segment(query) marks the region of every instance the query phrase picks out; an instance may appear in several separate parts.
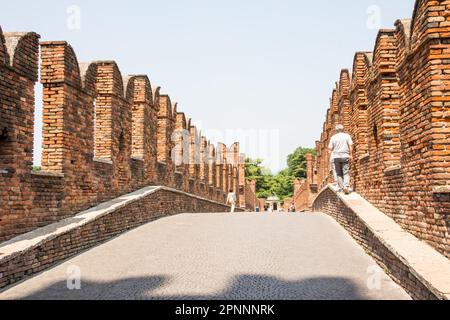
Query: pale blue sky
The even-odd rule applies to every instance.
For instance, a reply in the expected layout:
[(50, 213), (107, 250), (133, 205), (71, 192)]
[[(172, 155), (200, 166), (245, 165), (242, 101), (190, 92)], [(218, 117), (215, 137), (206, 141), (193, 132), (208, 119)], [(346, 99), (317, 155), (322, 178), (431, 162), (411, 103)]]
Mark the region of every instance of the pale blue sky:
[[(298, 146), (313, 146), (320, 134), (331, 92), (342, 68), (351, 68), (355, 51), (373, 49), (377, 27), (391, 28), (397, 18), (411, 18), (415, 0), (334, 0), (312, 1), (288, 0), (212, 0), (122, 1), (104, 0), (86, 1), (16, 0), (2, 3), (0, 14), (0, 24), (4, 31), (34, 31), (42, 35), (42, 40), (66, 40), (73, 46), (80, 61), (103, 60), (116, 60), (123, 74), (148, 74), (152, 83), (158, 85), (179, 104), (179, 109), (183, 111), (206, 131), (217, 130), (225, 135), (226, 130), (232, 130), (236, 136), (241, 134), (235, 130), (266, 129), (256, 132), (260, 137), (257, 145), (263, 145), (268, 134), (272, 134), (272, 141), (268, 148), (255, 147), (255, 143), (246, 138), (251, 131), (240, 137), (249, 156), (271, 158), (267, 165), (276, 171), (285, 165), (285, 157)], [(79, 6), (81, 15), (81, 29), (71, 30), (66, 22), (74, 22), (66, 10), (72, 5)], [(224, 142), (231, 144), (235, 138), (226, 136)], [(279, 145), (277, 132), (268, 130), (279, 130)]]

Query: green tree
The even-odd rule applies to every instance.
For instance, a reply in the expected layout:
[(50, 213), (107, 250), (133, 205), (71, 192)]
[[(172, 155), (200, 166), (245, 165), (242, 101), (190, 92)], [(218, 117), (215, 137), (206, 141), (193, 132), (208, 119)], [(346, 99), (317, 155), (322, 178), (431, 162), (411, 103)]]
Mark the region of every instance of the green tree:
[(262, 198), (266, 199), (271, 196), (276, 195), (282, 200), (293, 195), (293, 177), (289, 176), (287, 168), (276, 175), (273, 175), (270, 170), (262, 166), (263, 160), (257, 158), (256, 160), (248, 158), (246, 161), (246, 175), (247, 179), (256, 181), (256, 193), (258, 198)]
[(293, 185), (294, 177), (290, 175), (288, 169), (282, 170), (279, 174), (274, 177), (275, 183), (275, 191), (274, 189), (275, 194), (279, 196), (283, 202), (285, 198), (292, 197), (294, 189)]
[(315, 150), (314, 149), (299, 147), (291, 154), (288, 157), (287, 163), (288, 163), (288, 174), (296, 179), (305, 179), (307, 176), (307, 167), (306, 156), (308, 153), (315, 154)]
[(256, 193), (258, 198), (268, 199), (268, 197), (276, 195), (283, 201), (287, 198), (292, 197), (294, 189), (293, 182), (296, 179), (306, 178), (307, 167), (306, 158), (306, 154), (310, 153), (314, 154), (314, 149), (304, 148), (300, 147), (294, 151), (294, 153), (288, 156), (288, 167), (280, 172), (276, 175), (273, 175), (269, 169), (265, 168), (261, 163), (265, 162), (261, 159), (253, 159), (247, 158), (245, 167), (247, 179), (256, 181)]
[(245, 166), (246, 176), (247, 179), (256, 181), (256, 189), (258, 198), (266, 198), (270, 196), (270, 186), (272, 178), (272, 173), (266, 168), (262, 166), (263, 160), (261, 159), (253, 159), (247, 158)]
[(247, 158), (246, 160), (245, 167), (245, 171), (247, 179), (251, 180), (255, 180), (257, 185), (257, 190), (259, 185), (260, 186), (262, 181), (264, 177), (263, 172), (264, 168), (262, 166), (263, 160), (261, 159), (253, 159)]

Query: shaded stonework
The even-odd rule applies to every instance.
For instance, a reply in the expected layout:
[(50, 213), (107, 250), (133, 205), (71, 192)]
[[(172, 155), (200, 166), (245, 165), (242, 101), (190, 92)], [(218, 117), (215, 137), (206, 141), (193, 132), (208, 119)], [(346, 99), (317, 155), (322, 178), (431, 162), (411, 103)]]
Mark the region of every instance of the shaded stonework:
[(245, 193), (246, 205), (246, 209), (253, 212), (256, 211), (256, 207), (258, 206), (258, 201), (256, 193), (256, 181), (254, 180), (248, 180), (247, 182), (246, 180)]
[[(446, 291), (441, 291), (437, 288), (445, 288), (445, 274), (448, 261), (444, 256), (437, 254), (435, 250), (428, 246), (424, 246), (428, 254), (424, 255), (423, 248), (417, 239), (408, 238), (403, 230), (394, 222), (386, 225), (386, 220), (379, 217), (373, 218), (373, 210), (362, 202), (358, 202), (361, 198), (355, 194), (348, 196), (338, 195), (330, 186), (322, 190), (314, 202), (313, 207), (314, 211), (328, 214), (343, 226), (349, 233), (374, 259), (388, 274), (408, 292), (413, 299), (422, 300), (448, 299)], [(436, 265), (441, 266), (444, 276), (435, 276)], [(399, 242), (409, 249), (408, 252), (398, 246)], [(415, 264), (412, 260), (412, 255), (416, 259)], [(429, 273), (422, 273), (425, 269)], [(416, 249), (421, 246), (421, 250)]]
[[(147, 75), (123, 76), (115, 61), (96, 61), (89, 63), (79, 63), (72, 47), (65, 41), (39, 42), (40, 36), (35, 33), (4, 33), (0, 31), (0, 242), (68, 217), (103, 202), (149, 185), (163, 185), (224, 203), (228, 188), (238, 191), (239, 205), (245, 209), (245, 169), (239, 162), (239, 143), (229, 149), (222, 143), (216, 149), (198, 131), (170, 99), (169, 95), (162, 93), (159, 86), (152, 85)], [(42, 171), (32, 172), (35, 98), (35, 86), (40, 71), (43, 88), (43, 126)], [(181, 139), (175, 134), (181, 131)]]
[(397, 20), (394, 29), (380, 30), (373, 51), (355, 53), (353, 71), (343, 70), (336, 88), (333, 93), (320, 140), (316, 144), (316, 156), (313, 176), (320, 190), (332, 181), (332, 177), (327, 146), (336, 124), (341, 123), (353, 137), (355, 144), (352, 162), (352, 188), (415, 236), (426, 241), (444, 255), (450, 258), (450, 60), (450, 0), (417, 0), (412, 20)]

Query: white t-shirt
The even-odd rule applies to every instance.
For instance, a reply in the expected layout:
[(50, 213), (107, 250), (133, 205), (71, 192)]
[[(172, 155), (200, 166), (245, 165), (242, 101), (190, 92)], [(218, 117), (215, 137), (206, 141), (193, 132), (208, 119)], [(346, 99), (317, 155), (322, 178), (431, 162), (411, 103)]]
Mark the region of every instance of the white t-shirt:
[(329, 148), (332, 152), (331, 159), (344, 158), (350, 158), (350, 150), (353, 143), (351, 136), (349, 134), (341, 132), (333, 136), (330, 140)]
[(234, 193), (229, 193), (228, 196), (228, 203), (233, 204), (235, 204), (237, 200), (236, 198), (236, 194)]

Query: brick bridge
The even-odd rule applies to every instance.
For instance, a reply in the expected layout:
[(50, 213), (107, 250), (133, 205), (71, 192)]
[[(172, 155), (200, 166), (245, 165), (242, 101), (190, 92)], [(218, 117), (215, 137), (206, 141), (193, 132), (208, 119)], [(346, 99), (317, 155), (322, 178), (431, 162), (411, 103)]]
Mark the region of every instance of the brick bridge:
[[(212, 145), (168, 96), (145, 75), (123, 76), (115, 61), (79, 63), (72, 47), (67, 42), (40, 42), (37, 33), (0, 33), (0, 288), (5, 288), (0, 298), (197, 298), (380, 299), (385, 298), (448, 299), (450, 295), (450, 75), (450, 0), (417, 0), (412, 20), (397, 20), (394, 29), (380, 29), (373, 52), (356, 52), (352, 71), (343, 69), (333, 92), (320, 140), (316, 142), (316, 154), (307, 156), (308, 178), (295, 183), (295, 196), (284, 203), (287, 208), (293, 203), (299, 211), (316, 213), (263, 215), (250, 213), (220, 214), (230, 209), (224, 203), (229, 188), (237, 192), (239, 211), (253, 212), (262, 201), (255, 196), (255, 182), (246, 180), (243, 155), (237, 142), (229, 148), (223, 144)], [(355, 155), (352, 161), (352, 182), (355, 193), (348, 196), (337, 194), (332, 184), (327, 146), (336, 123), (342, 123), (355, 140)], [(35, 87), (39, 76), (44, 89), (42, 171), (32, 171), (35, 97)], [(66, 284), (67, 269), (80, 268), (83, 290), (69, 290)], [(52, 267), (52, 269), (18, 285), (18, 281)], [(373, 271), (378, 276), (374, 286), (368, 274)]]

